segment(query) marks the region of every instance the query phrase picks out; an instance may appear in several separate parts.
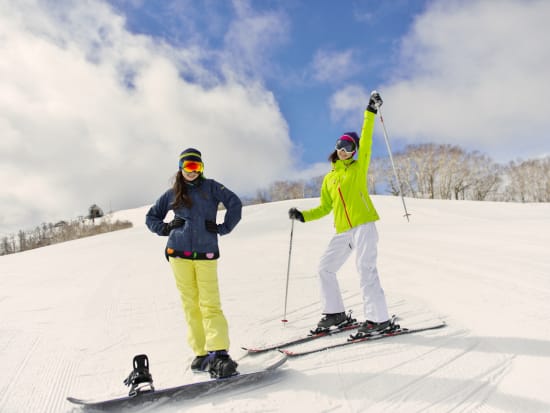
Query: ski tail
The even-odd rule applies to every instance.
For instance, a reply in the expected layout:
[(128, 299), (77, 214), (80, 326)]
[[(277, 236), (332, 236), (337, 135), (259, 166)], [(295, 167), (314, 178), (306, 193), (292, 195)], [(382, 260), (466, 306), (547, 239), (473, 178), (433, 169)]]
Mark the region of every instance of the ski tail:
[(353, 330), (359, 327), (360, 323), (355, 319), (351, 317), (351, 311), (350, 309), (346, 321), (337, 326), (330, 329), (318, 330), (313, 330), (307, 335), (274, 344), (267, 345), (262, 347), (240, 347), (249, 354), (258, 354), (273, 350), (277, 350), (291, 346), (305, 343), (316, 339), (341, 333)]

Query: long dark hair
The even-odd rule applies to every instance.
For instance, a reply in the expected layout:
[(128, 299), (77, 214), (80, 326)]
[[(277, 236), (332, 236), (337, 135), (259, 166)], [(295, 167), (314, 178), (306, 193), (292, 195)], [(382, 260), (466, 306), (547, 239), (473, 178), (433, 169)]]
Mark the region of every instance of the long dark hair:
[(329, 155), (328, 160), (332, 163), (337, 162), (335, 161), (339, 160), (336, 149)]
[(188, 194), (188, 190), (187, 185), (180, 170), (178, 170), (173, 179), (173, 189), (175, 197), (172, 206), (173, 209), (176, 209), (182, 206), (189, 208), (193, 207), (192, 206), (192, 199)]

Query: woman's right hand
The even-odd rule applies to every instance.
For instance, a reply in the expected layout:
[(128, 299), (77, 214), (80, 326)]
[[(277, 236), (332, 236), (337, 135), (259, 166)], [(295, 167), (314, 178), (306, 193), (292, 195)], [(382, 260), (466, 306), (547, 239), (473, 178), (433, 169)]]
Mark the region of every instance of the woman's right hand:
[(179, 217), (176, 216), (172, 221), (168, 223), (164, 223), (163, 230), (163, 235), (168, 236), (170, 233), (172, 229), (183, 226), (185, 224), (185, 220), (183, 218)]
[(294, 208), (289, 209), (288, 214), (289, 212), (289, 218), (291, 219), (295, 219), (301, 222), (305, 222), (303, 215), (299, 210), (293, 207)]

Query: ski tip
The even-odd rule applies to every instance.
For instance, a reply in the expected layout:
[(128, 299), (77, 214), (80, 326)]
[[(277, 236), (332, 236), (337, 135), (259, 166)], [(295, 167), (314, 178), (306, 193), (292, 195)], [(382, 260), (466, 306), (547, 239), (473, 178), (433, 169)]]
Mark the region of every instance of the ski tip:
[(72, 403), (77, 404), (84, 404), (85, 402), (84, 400), (77, 398), (69, 396), (65, 398), (67, 399), (66, 400)]
[(249, 355), (254, 355), (268, 351), (264, 349), (251, 348), (243, 347), (240, 348), (245, 351)]

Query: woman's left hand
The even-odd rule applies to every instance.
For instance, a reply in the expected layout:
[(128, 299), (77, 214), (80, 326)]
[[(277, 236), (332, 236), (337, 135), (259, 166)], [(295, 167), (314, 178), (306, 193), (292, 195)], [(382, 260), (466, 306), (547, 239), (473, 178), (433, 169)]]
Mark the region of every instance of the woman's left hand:
[(216, 235), (219, 231), (218, 230), (218, 226), (215, 222), (207, 220), (205, 222), (205, 226), (207, 231), (212, 233), (216, 233)]

